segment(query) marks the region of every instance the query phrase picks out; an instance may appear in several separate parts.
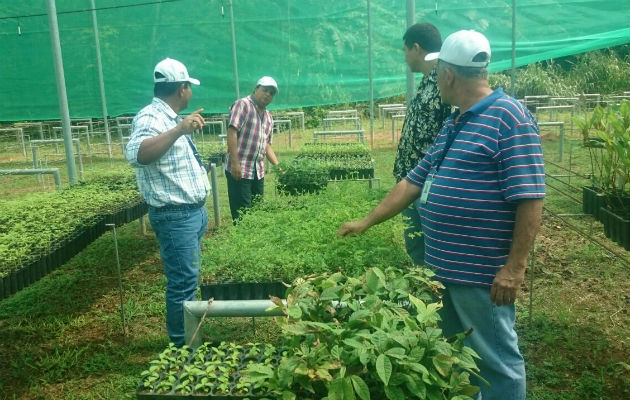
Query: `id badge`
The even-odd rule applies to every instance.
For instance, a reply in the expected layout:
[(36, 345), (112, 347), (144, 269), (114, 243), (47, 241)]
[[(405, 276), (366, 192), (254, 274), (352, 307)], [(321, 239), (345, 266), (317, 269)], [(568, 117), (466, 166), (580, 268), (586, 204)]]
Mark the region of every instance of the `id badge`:
[(424, 182), (420, 198), (420, 203), (422, 204), (426, 204), (428, 196), (431, 186), (433, 182), (433, 176), (428, 176)]

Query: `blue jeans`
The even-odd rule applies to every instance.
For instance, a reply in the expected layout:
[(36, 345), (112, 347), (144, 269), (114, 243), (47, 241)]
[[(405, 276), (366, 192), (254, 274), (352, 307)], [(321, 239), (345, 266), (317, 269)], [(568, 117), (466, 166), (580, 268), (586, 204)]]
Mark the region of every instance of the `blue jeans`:
[(424, 265), (425, 248), (424, 239), (422, 232), (421, 219), (417, 207), (418, 199), (410, 206), (402, 211), (403, 221), (406, 227), (404, 231), (404, 237), (406, 250), (415, 265)]
[(170, 341), (180, 348), (184, 343), (183, 301), (194, 300), (197, 289), (201, 263), (201, 240), (206, 230), (208, 217), (205, 207), (195, 209), (187, 210), (161, 210), (150, 207), (149, 214), (149, 220), (159, 242), (160, 252), (167, 281), (166, 296), (166, 326)]
[(480, 371), (480, 375), (490, 383), (490, 387), (475, 379), (473, 383), (480, 386), (482, 400), (524, 400), (526, 396), (526, 381), (524, 360), (519, 350), (517, 334), (514, 329), (515, 317), (515, 305), (505, 306), (497, 306), (490, 302), (490, 288), (451, 284), (445, 284), (446, 288), (443, 293), (443, 308), (439, 311), (442, 318), (440, 325), (446, 337), (465, 331), (472, 326), (474, 330), (465, 340), (465, 344), (475, 350), (482, 360), (476, 360)]

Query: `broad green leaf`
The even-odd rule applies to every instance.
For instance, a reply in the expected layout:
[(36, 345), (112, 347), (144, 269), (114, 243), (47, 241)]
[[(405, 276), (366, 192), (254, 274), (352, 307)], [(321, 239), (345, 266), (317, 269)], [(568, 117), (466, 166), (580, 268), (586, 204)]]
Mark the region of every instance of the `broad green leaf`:
[(405, 356), (406, 350), (400, 347), (389, 348), (385, 353), (387, 355), (396, 358), (402, 358)]
[(422, 399), (426, 399), (426, 386), (424, 382), (409, 375), (407, 375), (407, 380), (405, 385), (409, 392), (416, 396), (417, 398)]
[(384, 351), (386, 348), (388, 340), (387, 334), (384, 332), (379, 330), (374, 333), (371, 338), (372, 343), (381, 351)]
[(364, 344), (354, 339), (345, 339), (344, 338), (343, 343), (351, 347), (358, 349), (364, 348)]
[(356, 400), (356, 398), (351, 379), (348, 377), (342, 379), (343, 390), (344, 400)]
[(344, 392), (342, 380), (338, 378), (330, 382), (328, 389), (328, 399), (331, 400), (344, 400)]
[(362, 365), (366, 366), (369, 362), (371, 358), (371, 354), (365, 347), (358, 350), (359, 359)]
[(401, 388), (397, 386), (387, 386), (383, 389), (385, 389), (385, 393), (388, 399), (391, 400), (406, 400), (405, 394)]
[(326, 381), (332, 381), (333, 379), (328, 370), (329, 369), (321, 368), (320, 368), (315, 371), (315, 375), (319, 378)]
[(302, 316), (302, 311), (300, 307), (295, 305), (288, 307), (287, 311), (288, 315), (288, 317), (292, 319), (299, 320)]
[(408, 355), (409, 358), (414, 361), (419, 362), (421, 361), (424, 356), (425, 352), (425, 348), (417, 346), (412, 348)]
[(337, 345), (335, 345), (330, 351), (331, 356), (332, 356), (337, 359), (341, 358), (341, 352), (342, 352), (339, 346)]
[(320, 300), (325, 301), (339, 300), (339, 289), (335, 287), (331, 288), (327, 288), (323, 290), (321, 295), (320, 296)]
[(372, 293), (376, 292), (376, 291), (380, 285), (379, 278), (376, 274), (375, 275), (374, 269), (370, 269), (370, 270), (366, 272), (366, 283), (368, 290)]
[(370, 395), (369, 388), (365, 382), (361, 377), (356, 375), (353, 375), (349, 377), (351, 378), (352, 384), (357, 395), (363, 400), (371, 400)]
[(351, 321), (357, 319), (368, 319), (372, 316), (372, 311), (370, 310), (366, 310), (362, 309), (355, 312), (350, 315), (349, 320)]
[(406, 381), (406, 375), (402, 373), (396, 372), (397, 373), (393, 373), (389, 381), (389, 385), (392, 386), (399, 386)]
[(391, 362), (387, 356), (383, 354), (380, 354), (377, 359), (376, 364), (377, 373), (382, 381), (387, 386), (392, 373), (392, 366)]
[(294, 393), (287, 391), (283, 391), (282, 394), (282, 400), (296, 400), (296, 396)]

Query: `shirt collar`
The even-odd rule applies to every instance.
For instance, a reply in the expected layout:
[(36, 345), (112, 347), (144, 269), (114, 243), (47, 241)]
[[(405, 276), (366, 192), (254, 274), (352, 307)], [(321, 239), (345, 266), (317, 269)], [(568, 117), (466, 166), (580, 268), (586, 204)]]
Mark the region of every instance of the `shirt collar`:
[[(469, 108), (461, 117), (467, 116), (478, 115), (484, 111), (500, 97), (504, 96), (504, 92), (502, 88), (498, 88), (490, 94)], [(452, 115), (454, 121), (460, 113), (459, 107)]]
[(172, 119), (177, 119), (178, 115), (166, 102), (161, 99), (157, 97), (154, 97), (152, 103), (156, 106), (160, 108)]
[(426, 84), (428, 82), (434, 83), (437, 88), (437, 63), (428, 74), (423, 75), (423, 77), (420, 84), (419, 83), (419, 88)]
[(495, 102), (497, 98), (501, 97), (505, 94), (501, 88), (495, 90), (490, 94), (472, 106), (468, 111), (469, 113), (479, 114), (487, 109), (491, 104)]

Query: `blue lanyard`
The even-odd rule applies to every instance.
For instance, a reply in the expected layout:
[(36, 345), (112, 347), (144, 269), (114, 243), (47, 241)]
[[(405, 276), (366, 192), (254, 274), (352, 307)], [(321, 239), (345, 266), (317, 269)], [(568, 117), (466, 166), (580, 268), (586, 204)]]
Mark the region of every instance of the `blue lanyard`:
[(446, 141), (444, 147), (440, 153), (435, 159), (432, 163), (432, 167), (435, 171), (434, 174), (438, 172), (440, 166), (453, 143), (456, 137), (459, 132), (454, 130), (448, 133)]
[(186, 138), (191, 148), (196, 159), (201, 167), (205, 169), (205, 167), (197, 150), (196, 147), (188, 135), (185, 135)]

